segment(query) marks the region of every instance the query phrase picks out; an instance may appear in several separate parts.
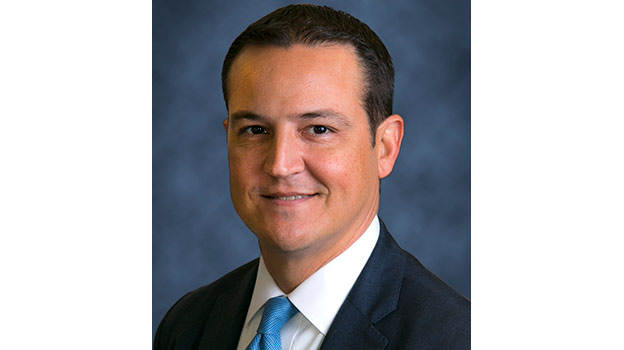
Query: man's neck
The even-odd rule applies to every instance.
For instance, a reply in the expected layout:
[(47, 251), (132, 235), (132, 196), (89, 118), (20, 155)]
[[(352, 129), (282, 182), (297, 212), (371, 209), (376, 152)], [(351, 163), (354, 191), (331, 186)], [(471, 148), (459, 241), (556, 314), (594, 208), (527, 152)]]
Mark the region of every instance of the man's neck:
[(358, 240), (370, 225), (376, 214), (375, 210), (375, 214), (368, 218), (349, 233), (341, 235), (338, 240), (327, 242), (324, 245), (307, 248), (300, 251), (292, 252), (285, 252), (267, 245), (260, 243), (260, 250), (267, 270), (281, 290), (287, 294), (291, 292), (309, 277), (332, 260), (341, 254), (351, 246), (354, 242)]

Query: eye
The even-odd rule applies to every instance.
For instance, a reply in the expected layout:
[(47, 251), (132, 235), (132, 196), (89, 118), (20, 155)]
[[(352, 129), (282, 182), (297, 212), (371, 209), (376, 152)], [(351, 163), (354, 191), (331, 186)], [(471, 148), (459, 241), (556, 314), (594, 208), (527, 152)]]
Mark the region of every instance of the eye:
[(324, 126), (320, 125), (316, 125), (309, 128), (309, 132), (315, 134), (325, 134), (330, 132), (330, 129)]
[(244, 127), (241, 131), (241, 133), (245, 133), (255, 135), (262, 134), (266, 134), (267, 132), (268, 131), (264, 128), (260, 126), (256, 125), (251, 125), (253, 126)]

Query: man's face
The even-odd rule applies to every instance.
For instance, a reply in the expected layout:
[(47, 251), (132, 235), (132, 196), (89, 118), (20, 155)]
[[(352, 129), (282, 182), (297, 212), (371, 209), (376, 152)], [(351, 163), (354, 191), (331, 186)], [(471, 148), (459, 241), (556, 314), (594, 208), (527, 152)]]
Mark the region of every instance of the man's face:
[(341, 245), (363, 231), (376, 213), (379, 199), (377, 149), (372, 147), (367, 114), (363, 107), (362, 93), (363, 75), (354, 50), (347, 45), (315, 46), (294, 45), (288, 48), (266, 47), (247, 47), (235, 60), (229, 75), (229, 115), (225, 121), (229, 162), (231, 195), (235, 209), (244, 222), (258, 237), (261, 249), (272, 249), (284, 252), (295, 252), (326, 249), (345, 249)]

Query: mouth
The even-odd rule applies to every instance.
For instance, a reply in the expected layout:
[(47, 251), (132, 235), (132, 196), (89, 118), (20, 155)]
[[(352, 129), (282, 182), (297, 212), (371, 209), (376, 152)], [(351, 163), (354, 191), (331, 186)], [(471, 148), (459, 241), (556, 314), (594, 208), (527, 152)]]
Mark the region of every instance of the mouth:
[(280, 193), (273, 193), (275, 194), (261, 195), (264, 198), (283, 201), (293, 201), (313, 197), (318, 195), (318, 193), (310, 194), (296, 194), (288, 193), (290, 194)]

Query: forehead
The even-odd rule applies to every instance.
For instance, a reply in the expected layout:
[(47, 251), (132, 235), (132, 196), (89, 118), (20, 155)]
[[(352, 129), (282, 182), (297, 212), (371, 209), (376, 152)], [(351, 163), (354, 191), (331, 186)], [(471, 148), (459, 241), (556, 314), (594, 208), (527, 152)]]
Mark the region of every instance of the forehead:
[(271, 113), (279, 111), (286, 113), (304, 113), (310, 109), (361, 108), (363, 79), (362, 69), (354, 49), (349, 45), (321, 45), (309, 46), (297, 44), (289, 47), (264, 47), (252, 46), (245, 48), (233, 63), (228, 79), (230, 114), (241, 108), (248, 109), (269, 109), (264, 113)]

